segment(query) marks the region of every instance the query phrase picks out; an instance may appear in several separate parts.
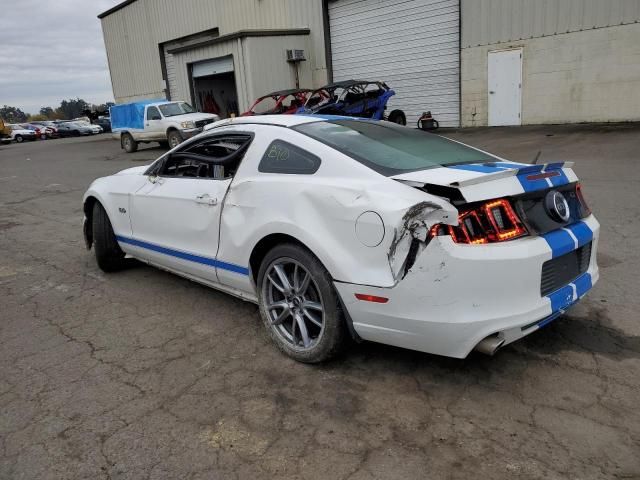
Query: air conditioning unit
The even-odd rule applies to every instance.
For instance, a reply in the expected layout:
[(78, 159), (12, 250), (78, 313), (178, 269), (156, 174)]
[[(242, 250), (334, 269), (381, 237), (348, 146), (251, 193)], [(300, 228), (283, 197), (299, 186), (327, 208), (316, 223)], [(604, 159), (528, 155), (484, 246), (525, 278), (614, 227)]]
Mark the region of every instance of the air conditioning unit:
[(295, 62), (306, 61), (305, 55), (304, 54), (304, 50), (292, 49), (287, 49), (286, 52), (287, 58), (287, 62)]

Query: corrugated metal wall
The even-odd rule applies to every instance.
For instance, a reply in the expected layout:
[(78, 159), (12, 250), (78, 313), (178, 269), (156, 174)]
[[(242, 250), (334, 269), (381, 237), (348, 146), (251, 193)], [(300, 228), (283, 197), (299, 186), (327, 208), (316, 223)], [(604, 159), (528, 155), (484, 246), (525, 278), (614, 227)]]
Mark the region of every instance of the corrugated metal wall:
[(358, 79), (386, 81), (397, 93), (389, 102), (387, 110), (400, 109), (404, 111), (409, 125), (414, 125), (422, 111), (431, 110), (442, 126), (459, 126), (459, 0), (337, 0), (329, 3), (329, 9), (333, 73), (334, 80)]
[[(326, 64), (322, 10), (322, 0), (180, 0), (139, 0), (102, 19), (103, 32), (116, 102), (137, 98), (153, 98), (164, 95), (158, 44), (217, 27), (222, 35), (248, 29), (265, 29), (310, 28), (311, 32), (307, 57), (314, 85), (318, 86), (326, 81)], [(176, 76), (186, 72), (174, 72)]]
[(589, 29), (640, 22), (640, 0), (462, 0), (462, 48), (528, 39)]

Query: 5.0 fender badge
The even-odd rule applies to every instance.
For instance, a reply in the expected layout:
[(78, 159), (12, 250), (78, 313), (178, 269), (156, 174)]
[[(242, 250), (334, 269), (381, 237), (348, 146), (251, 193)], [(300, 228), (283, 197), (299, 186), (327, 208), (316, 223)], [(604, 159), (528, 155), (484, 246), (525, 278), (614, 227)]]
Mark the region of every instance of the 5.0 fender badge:
[(568, 203), (564, 195), (558, 191), (549, 191), (545, 198), (545, 209), (551, 218), (558, 222), (565, 222), (569, 220), (570, 216), (570, 211)]

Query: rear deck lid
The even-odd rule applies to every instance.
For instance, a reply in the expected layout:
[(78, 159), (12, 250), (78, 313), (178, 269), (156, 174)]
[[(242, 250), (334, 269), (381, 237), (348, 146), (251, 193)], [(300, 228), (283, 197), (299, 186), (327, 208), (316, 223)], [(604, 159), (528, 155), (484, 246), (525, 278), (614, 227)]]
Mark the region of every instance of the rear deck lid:
[(570, 162), (534, 165), (503, 161), (495, 162), (457, 164), (415, 171), (392, 176), (391, 178), (414, 187), (426, 188), (430, 185), (457, 188), (467, 202), (471, 202), (506, 196), (511, 196), (562, 185), (578, 180), (570, 167), (574, 164)]

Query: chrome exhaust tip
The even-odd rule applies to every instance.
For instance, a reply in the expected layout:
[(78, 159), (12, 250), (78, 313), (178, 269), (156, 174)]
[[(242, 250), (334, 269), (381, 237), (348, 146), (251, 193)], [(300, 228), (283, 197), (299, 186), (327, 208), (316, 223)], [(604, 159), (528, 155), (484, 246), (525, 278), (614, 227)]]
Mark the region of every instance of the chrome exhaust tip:
[(496, 334), (489, 336), (479, 342), (474, 348), (474, 350), (487, 355), (492, 356), (502, 347), (505, 342), (505, 338), (501, 338), (499, 334)]

